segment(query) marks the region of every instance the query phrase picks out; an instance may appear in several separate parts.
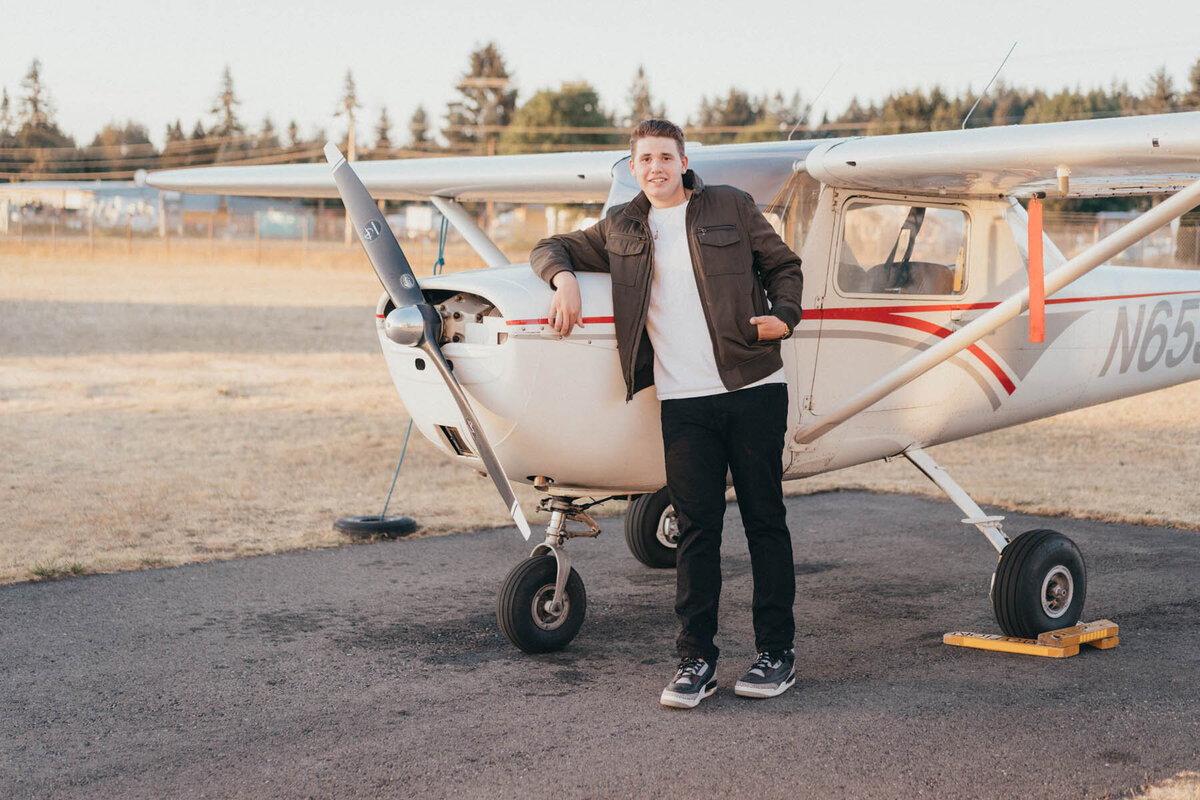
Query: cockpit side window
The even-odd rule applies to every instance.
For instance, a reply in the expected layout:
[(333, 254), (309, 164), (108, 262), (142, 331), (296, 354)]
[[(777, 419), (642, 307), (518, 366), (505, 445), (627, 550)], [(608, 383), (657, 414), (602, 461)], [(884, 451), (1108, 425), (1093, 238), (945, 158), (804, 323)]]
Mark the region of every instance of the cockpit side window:
[(967, 216), (961, 209), (897, 204), (853, 202), (844, 211), (843, 233), (839, 249), (837, 283), (839, 290), (846, 293), (921, 295), (959, 295), (965, 291), (965, 260), (967, 249)]

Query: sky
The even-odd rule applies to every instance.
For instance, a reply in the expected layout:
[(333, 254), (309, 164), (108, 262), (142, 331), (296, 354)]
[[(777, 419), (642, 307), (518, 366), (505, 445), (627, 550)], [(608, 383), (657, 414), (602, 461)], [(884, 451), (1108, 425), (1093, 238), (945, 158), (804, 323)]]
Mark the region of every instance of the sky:
[(541, 88), (557, 89), (563, 81), (587, 81), (596, 88), (606, 109), (626, 113), (628, 92), (639, 65), (645, 67), (653, 96), (677, 122), (696, 114), (704, 96), (723, 96), (734, 86), (753, 95), (800, 92), (803, 106), (816, 99), (811, 118), (842, 112), (854, 96), (865, 104), (901, 90), (940, 86), (952, 95), (984, 87), (1014, 42), (1018, 44), (1000, 77), (1013, 86), (1048, 89), (1105, 86), (1121, 80), (1140, 93), (1150, 73), (1164, 66), (1181, 89), (1200, 53), (1200, 1), (1137, 2), (1106, 0), (867, 2), (863, 0), (669, 3), (656, 0), (463, 2), (357, 0), (353, 3), (265, 0), (250, 3), (162, 0), (122, 0), (116, 3), (3, 0), (0, 4), (0, 81), (15, 105), (31, 61), (37, 57), (60, 127), (84, 145), (108, 122), (138, 121), (160, 145), (166, 125), (178, 119), (189, 133), (197, 120), (209, 126), (224, 67), (230, 67), (245, 127), (256, 132), (268, 114), (280, 132), (294, 119), (305, 137), (320, 129), (339, 136), (346, 123), (335, 115), (348, 69), (353, 74), (360, 103), (360, 141), (370, 141), (384, 105), (393, 123), (392, 141), (407, 140), (407, 122), (419, 104), (438, 126), (476, 47), (493, 40), (504, 56), (521, 104)]

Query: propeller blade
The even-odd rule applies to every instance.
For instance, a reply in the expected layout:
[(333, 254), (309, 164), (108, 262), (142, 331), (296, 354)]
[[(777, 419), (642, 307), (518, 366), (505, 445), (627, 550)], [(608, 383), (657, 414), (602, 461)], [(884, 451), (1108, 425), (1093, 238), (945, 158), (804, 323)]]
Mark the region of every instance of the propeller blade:
[(423, 304), (424, 300), (414, 274), (395, 237), (371, 195), (336, 146), (330, 141), (325, 147), (326, 158), (333, 167), (333, 175), (339, 192), (354, 224), (360, 241), (383, 286), (397, 307)]
[(511, 484), (460, 384), (455, 377), (437, 342), (437, 326), (440, 320), (435, 310), (426, 303), (411, 269), (398, 243), (365, 186), (334, 144), (328, 143), (325, 149), (326, 157), (333, 167), (335, 181), (367, 255), (396, 308), (410, 306), (418, 310), (423, 321), (424, 335), (416, 336), (415, 318), (412, 336), (405, 343), (415, 344), (431, 358), (459, 408), (475, 448), (514, 521), (527, 541), (531, 536), (531, 531)]
[(419, 345), (437, 367), (459, 408), (472, 440), (487, 472), (501, 496), (511, 516), (527, 541), (531, 535), (531, 530), (512, 487), (511, 483), (483, 431), (482, 427), (469, 402), (461, 385), (454, 376), (442, 352), (435, 342), (427, 338)]

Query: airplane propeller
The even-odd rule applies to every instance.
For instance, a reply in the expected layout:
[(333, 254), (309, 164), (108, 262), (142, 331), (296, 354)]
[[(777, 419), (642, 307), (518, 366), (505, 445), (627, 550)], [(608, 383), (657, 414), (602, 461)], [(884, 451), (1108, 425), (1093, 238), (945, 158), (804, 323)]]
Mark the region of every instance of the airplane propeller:
[(509, 480), (485, 435), (461, 385), (454, 376), (438, 344), (442, 318), (435, 309), (425, 301), (411, 267), (390, 228), (364, 184), (336, 146), (331, 141), (323, 148), (327, 159), (332, 166), (335, 182), (364, 249), (383, 286), (396, 308), (385, 321), (385, 333), (393, 342), (421, 349), (435, 365), (458, 406), (475, 448), (514, 521), (526, 539), (530, 539), (531, 531)]

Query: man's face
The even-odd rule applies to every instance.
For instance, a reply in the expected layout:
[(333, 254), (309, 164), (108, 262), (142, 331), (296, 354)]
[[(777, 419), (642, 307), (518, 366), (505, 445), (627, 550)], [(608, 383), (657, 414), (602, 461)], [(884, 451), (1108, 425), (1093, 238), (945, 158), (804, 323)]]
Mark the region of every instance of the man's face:
[(681, 178), (687, 168), (688, 158), (681, 154), (676, 140), (669, 137), (644, 137), (637, 140), (630, 163), (630, 168), (640, 188), (647, 196), (654, 207), (669, 207), (681, 204), (687, 199)]

